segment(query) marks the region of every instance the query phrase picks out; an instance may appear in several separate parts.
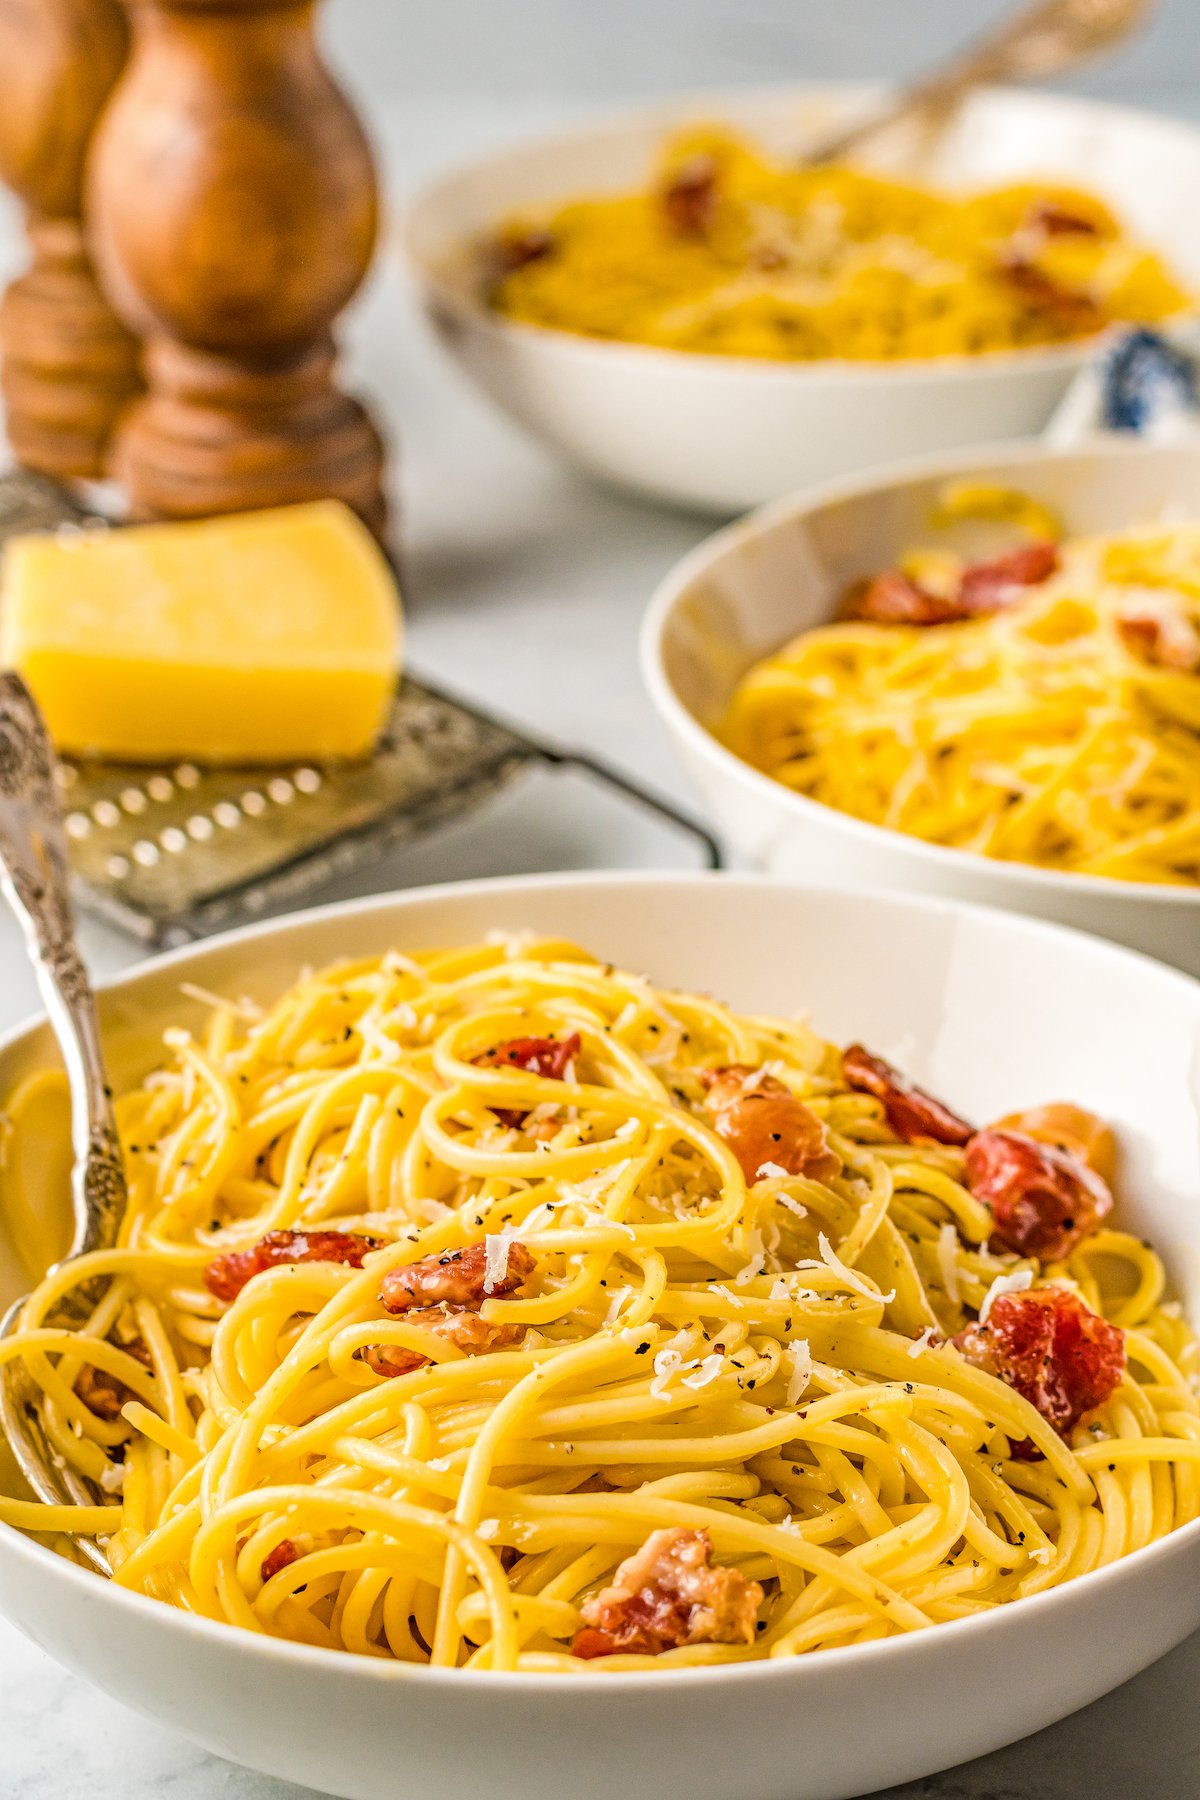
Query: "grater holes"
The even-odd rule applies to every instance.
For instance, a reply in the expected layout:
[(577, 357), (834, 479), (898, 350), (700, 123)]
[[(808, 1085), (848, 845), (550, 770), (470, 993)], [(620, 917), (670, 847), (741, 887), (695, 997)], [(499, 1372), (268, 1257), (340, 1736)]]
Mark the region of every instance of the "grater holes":
[(121, 807), (128, 815), (135, 816), (141, 814), (147, 806), (147, 797), (141, 788), (131, 786), (123, 789), (119, 797)]
[(181, 789), (191, 790), (198, 786), (201, 779), (201, 772), (195, 765), (188, 763), (181, 763), (174, 771), (174, 780)]
[(111, 879), (119, 881), (125, 879), (131, 873), (131, 864), (126, 856), (115, 854), (108, 857), (105, 864), (106, 873)]
[(225, 829), (232, 829), (240, 823), (242, 816), (241, 811), (237, 804), (230, 801), (224, 800), (217, 803), (212, 810), (212, 817), (216, 824)]
[(275, 777), (267, 785), (267, 794), (270, 800), (280, 805), (285, 805), (289, 803), (295, 798), (296, 790), (291, 781), (284, 777)]
[(189, 838), (196, 842), (207, 842), (213, 837), (215, 829), (213, 820), (207, 816), (198, 813), (187, 820), (186, 831)]
[(106, 798), (95, 803), (91, 809), (91, 816), (95, 824), (104, 829), (111, 829), (119, 824), (121, 819), (120, 809), (115, 803)]
[(188, 839), (186, 833), (178, 827), (171, 826), (164, 829), (159, 835), (158, 842), (162, 849), (172, 854), (176, 854), (186, 849), (188, 844)]
[(78, 779), (78, 772), (74, 765), (61, 763), (55, 765), (55, 777), (57, 785), (61, 790), (66, 791), (73, 787)]
[(146, 868), (154, 867), (160, 861), (160, 854), (158, 846), (149, 840), (142, 839), (135, 843), (132, 848), (132, 860), (141, 867)]
[(174, 792), (174, 784), (170, 777), (162, 774), (155, 774), (148, 779), (145, 785), (145, 790), (148, 797), (155, 802), (162, 803), (170, 800)]
[(88, 836), (92, 827), (92, 822), (86, 813), (79, 812), (71, 812), (65, 820), (65, 828), (68, 836), (75, 840), (82, 840)]
[(267, 802), (262, 794), (254, 790), (249, 790), (241, 796), (241, 808), (244, 814), (250, 818), (262, 817), (267, 808)]
[(322, 785), (322, 777), (319, 771), (310, 767), (303, 767), (296, 770), (292, 778), (297, 791), (304, 795), (311, 795), (316, 793)]

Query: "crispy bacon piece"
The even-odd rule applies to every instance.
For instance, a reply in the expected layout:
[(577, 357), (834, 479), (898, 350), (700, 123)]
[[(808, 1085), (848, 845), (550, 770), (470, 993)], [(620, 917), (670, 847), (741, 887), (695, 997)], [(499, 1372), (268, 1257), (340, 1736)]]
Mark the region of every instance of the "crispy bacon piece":
[(1048, 540), (1037, 540), (991, 560), (971, 565), (964, 570), (960, 581), (959, 600), (967, 615), (976, 616), (1000, 610), (1020, 598), (1025, 589), (1045, 581), (1059, 567), (1059, 553), (1056, 545)]
[(553, 235), (547, 229), (532, 227), (526, 230), (514, 232), (501, 236), (496, 245), (496, 259), (501, 277), (506, 276), (532, 263), (546, 259), (554, 252), (556, 245)]
[(956, 597), (937, 596), (898, 570), (887, 570), (865, 583), (860, 590), (849, 597), (845, 610), (849, 618), (873, 623), (916, 626), (928, 626), (960, 622), (969, 616)]
[[(407, 1317), (412, 1321), (438, 1334), (457, 1346), (465, 1355), (473, 1356), (512, 1347), (521, 1341), (525, 1328), (518, 1323), (486, 1321), (472, 1308), (439, 1305), (408, 1312)], [(401, 1345), (367, 1345), (357, 1354), (377, 1374), (386, 1379), (398, 1377), (427, 1365), (431, 1359), (421, 1353)]]
[(427, 1365), (430, 1359), (422, 1354), (399, 1345), (368, 1345), (358, 1351), (358, 1357), (378, 1375), (386, 1379), (397, 1378)]
[(873, 578), (847, 602), (847, 616), (873, 623), (919, 626), (952, 624), (997, 612), (1021, 597), (1026, 588), (1046, 580), (1059, 566), (1058, 548), (1047, 540), (1037, 540), (991, 560), (969, 565), (962, 571), (956, 593), (947, 596), (934, 594), (898, 570), (888, 570)]
[(261, 1579), (265, 1583), (278, 1573), (299, 1559), (300, 1551), (291, 1539), (285, 1538), (263, 1559), (261, 1566)]
[(1080, 335), (1100, 331), (1107, 322), (1104, 311), (1093, 297), (1084, 291), (1063, 286), (1038, 265), (1022, 255), (1014, 253), (1002, 258), (998, 266), (998, 273), (1034, 311), (1044, 314), (1061, 330), (1070, 334)]
[(1131, 609), (1117, 617), (1117, 630), (1126, 648), (1139, 660), (1149, 665), (1184, 673), (1200, 672), (1200, 632), (1183, 613), (1139, 611)]
[(1102, 235), (1100, 227), (1095, 221), (1071, 210), (1052, 200), (1043, 199), (1034, 203), (1026, 217), (1026, 225), (1048, 237), (1073, 235), (1096, 237)]
[(586, 1660), (619, 1653), (654, 1655), (683, 1645), (705, 1643), (748, 1644), (754, 1642), (757, 1612), (763, 1597), (762, 1587), (728, 1566), (711, 1564), (712, 1543), (707, 1531), (674, 1528), (655, 1531), (639, 1551), (618, 1566), (612, 1584), (581, 1608), (585, 1626), (573, 1639), (572, 1654)]
[(1052, 1103), (1007, 1115), (996, 1121), (992, 1129), (1018, 1133), (1047, 1144), (1088, 1165), (1106, 1182), (1111, 1182), (1116, 1164), (1116, 1142), (1112, 1131), (1100, 1117), (1071, 1103)]
[(843, 1053), (843, 1074), (848, 1085), (853, 1089), (871, 1094), (883, 1103), (888, 1124), (898, 1137), (911, 1144), (933, 1142), (964, 1147), (973, 1137), (973, 1128), (936, 1099), (914, 1084), (884, 1060), (873, 1055), (860, 1045), (854, 1044)]
[(486, 1242), (480, 1241), (461, 1250), (445, 1252), (387, 1272), (381, 1280), (380, 1299), (386, 1310), (394, 1314), (441, 1305), (478, 1308), (487, 1297), (508, 1295), (523, 1284), (536, 1264), (529, 1250), (518, 1241), (509, 1242), (507, 1270), (486, 1290), (487, 1268)]
[(367, 1253), (381, 1247), (379, 1240), (338, 1231), (337, 1230), (284, 1230), (270, 1232), (248, 1251), (226, 1253), (215, 1258), (204, 1271), (205, 1286), (219, 1300), (232, 1301), (255, 1275), (277, 1266), (313, 1262), (329, 1262), (360, 1268)]
[(975, 1197), (991, 1208), (993, 1219), (992, 1247), (1045, 1261), (1060, 1261), (1112, 1211), (1112, 1194), (1104, 1178), (1077, 1157), (1019, 1132), (992, 1129), (975, 1134), (966, 1149), (966, 1183)]
[(714, 221), (717, 202), (717, 164), (711, 156), (700, 153), (689, 158), (671, 177), (662, 190), (662, 203), (669, 222), (680, 233), (690, 236), (703, 236)]
[[(564, 1080), (581, 1047), (580, 1035), (574, 1033), (565, 1039), (537, 1038), (512, 1039), (474, 1058), (477, 1067), (508, 1067), (535, 1074), (545, 1079)], [(502, 1125), (512, 1129), (520, 1129), (529, 1115), (525, 1110), (492, 1107), (493, 1112)]]
[[(94, 1415), (108, 1423), (114, 1422), (120, 1415), (124, 1404), (139, 1397), (120, 1379), (89, 1363), (81, 1368), (73, 1387), (73, 1392)], [(118, 1346), (148, 1369), (153, 1367), (151, 1354), (143, 1339), (138, 1338)]]
[(703, 1106), (712, 1116), (714, 1131), (730, 1146), (748, 1182), (755, 1182), (766, 1165), (775, 1165), (791, 1175), (805, 1175), (817, 1181), (829, 1181), (842, 1171), (841, 1158), (829, 1147), (824, 1122), (779, 1080), (738, 1063), (701, 1074), (707, 1091)]
[[(997, 1296), (983, 1325), (973, 1322), (952, 1340), (967, 1361), (1004, 1381), (1030, 1403), (1064, 1438), (1088, 1412), (1104, 1404), (1121, 1384), (1126, 1364), (1124, 1333), (1090, 1310), (1072, 1291), (1056, 1286)], [(1040, 1456), (1028, 1438), (1011, 1443), (1013, 1455), (1029, 1461)]]

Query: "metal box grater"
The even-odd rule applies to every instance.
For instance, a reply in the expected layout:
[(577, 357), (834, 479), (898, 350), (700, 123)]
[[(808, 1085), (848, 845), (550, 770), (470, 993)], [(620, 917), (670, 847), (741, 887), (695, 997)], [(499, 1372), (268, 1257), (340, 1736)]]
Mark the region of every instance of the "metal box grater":
[[(402, 680), (384, 737), (369, 762), (332, 767), (204, 768), (188, 763), (155, 768), (63, 759), (59, 774), (79, 904), (155, 946), (183, 942), (301, 902), (322, 884), (372, 860), (382, 848), (413, 838), (479, 804), (531, 763), (584, 770), (695, 837), (712, 867), (720, 865), (720, 853), (711, 835), (672, 806), (591, 757), (543, 743), (415, 679)], [(65, 491), (38, 477), (16, 472), (0, 476), (0, 543), (17, 532), (85, 525), (90, 515)]]

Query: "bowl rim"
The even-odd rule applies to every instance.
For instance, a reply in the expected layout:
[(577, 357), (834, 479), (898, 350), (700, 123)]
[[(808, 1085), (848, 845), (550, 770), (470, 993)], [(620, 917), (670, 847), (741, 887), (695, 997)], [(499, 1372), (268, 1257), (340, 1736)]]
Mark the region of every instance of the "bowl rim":
[[(448, 277), (437, 259), (427, 256), (418, 242), (423, 220), (443, 203), (445, 195), (489, 166), (515, 155), (551, 157), (563, 144), (604, 136), (615, 129), (682, 124), (701, 109), (822, 99), (865, 100), (887, 91), (885, 83), (846, 81), (763, 83), (725, 89), (696, 89), (613, 110), (605, 110), (577, 123), (533, 134), (456, 163), (422, 184), (400, 211), (398, 239), (406, 263), (433, 315), (448, 315), (495, 339), (566, 357), (600, 357), (608, 367), (686, 377), (698, 374), (806, 387), (832, 381), (859, 385), (886, 380), (902, 385), (938, 379), (952, 383), (979, 377), (1058, 371), (1079, 366), (1127, 325), (1118, 320), (1087, 336), (1049, 344), (911, 358), (777, 360), (734, 353), (693, 351), (600, 337), (508, 317), (491, 309), (483, 295)], [(1200, 140), (1200, 124), (1181, 116), (1057, 90), (984, 85), (976, 91), (991, 103), (1047, 113), (1073, 112), (1107, 126), (1156, 124)], [(1156, 329), (1185, 329), (1200, 319), (1200, 293), (1195, 305), (1158, 323)], [(468, 248), (473, 239), (459, 236), (457, 247)]]
[(1083, 456), (1117, 460), (1132, 456), (1193, 454), (1200, 463), (1200, 443), (1145, 444), (1134, 438), (1115, 436), (1054, 447), (1038, 441), (1008, 440), (896, 461), (806, 487), (760, 506), (707, 536), (673, 565), (652, 593), (639, 631), (639, 663), (653, 705), (675, 737), (721, 773), (749, 786), (756, 797), (774, 800), (797, 819), (846, 833), (867, 845), (887, 839), (894, 853), (900, 850), (947, 872), (957, 868), (1013, 888), (1027, 887), (1064, 895), (1089, 895), (1108, 902), (1145, 904), (1169, 910), (1186, 910), (1200, 905), (1200, 885), (1193, 889), (1041, 867), (938, 844), (843, 812), (791, 789), (737, 756), (690, 709), (676, 690), (666, 667), (666, 641), (676, 610), (689, 590), (726, 553), (789, 521), (799, 520), (828, 505), (860, 499), (911, 480), (957, 477), (996, 462), (1015, 468)]
[[(11, 1556), (103, 1604), (112, 1604), (135, 1620), (205, 1642), (226, 1653), (277, 1660), (342, 1678), (452, 1686), (452, 1692), (553, 1695), (565, 1692), (611, 1696), (694, 1688), (698, 1683), (790, 1682), (832, 1667), (866, 1679), (879, 1664), (886, 1669), (898, 1655), (932, 1654), (952, 1631), (957, 1642), (1011, 1629), (1013, 1624), (1092, 1593), (1102, 1585), (1121, 1587), (1158, 1562), (1193, 1553), (1200, 1544), (1199, 1516), (1149, 1544), (1057, 1586), (973, 1616), (943, 1622), (926, 1630), (798, 1656), (687, 1668), (599, 1673), (592, 1669), (554, 1673), (433, 1668), (306, 1645), (199, 1616), (115, 1584), (70, 1561), (15, 1527), (0, 1523), (0, 1558)], [(289, 935), (337, 919), (397, 915), (447, 897), (485, 898), (628, 887), (636, 889), (721, 887), (748, 892), (771, 891), (836, 900), (839, 905), (947, 917), (967, 916), (1018, 938), (1055, 941), (1097, 962), (1140, 967), (1141, 980), (1184, 1002), (1200, 1027), (1200, 983), (1136, 951), (1058, 923), (944, 896), (855, 889), (747, 872), (709, 871), (600, 870), (483, 878), (369, 895), (259, 921), (153, 956), (97, 983), (98, 994), (119, 994), (238, 945)], [(40, 1012), (0, 1032), (0, 1062), (47, 1024)]]

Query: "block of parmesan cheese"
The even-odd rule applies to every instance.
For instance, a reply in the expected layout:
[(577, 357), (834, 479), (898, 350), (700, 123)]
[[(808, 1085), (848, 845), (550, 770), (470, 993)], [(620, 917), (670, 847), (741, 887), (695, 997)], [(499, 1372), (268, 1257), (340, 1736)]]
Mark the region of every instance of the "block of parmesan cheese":
[(364, 525), (341, 502), (324, 501), (206, 521), (17, 537), (9, 541), (0, 570), (0, 658), (24, 676), (40, 703), (57, 746), (66, 752), (141, 763), (185, 759), (215, 764), (355, 759), (369, 753), (383, 725), (398, 673), (401, 631), (399, 596), (388, 563)]

